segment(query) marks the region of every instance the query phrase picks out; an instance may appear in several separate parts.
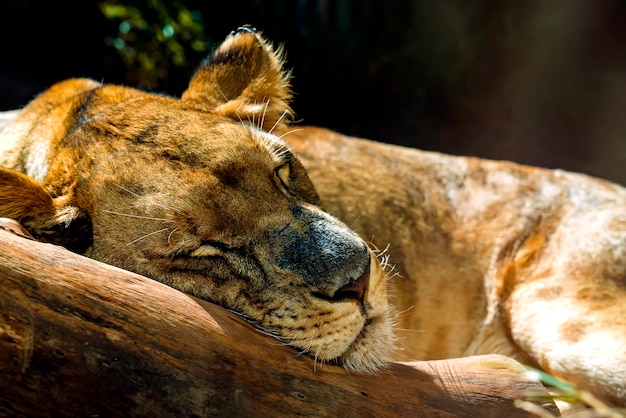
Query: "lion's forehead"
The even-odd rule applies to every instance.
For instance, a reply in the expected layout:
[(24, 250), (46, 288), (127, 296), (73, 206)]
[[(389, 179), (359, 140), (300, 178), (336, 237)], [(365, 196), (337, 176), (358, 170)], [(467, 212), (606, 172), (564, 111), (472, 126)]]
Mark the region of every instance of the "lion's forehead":
[(60, 150), (80, 147), (81, 153), (75, 157), (83, 160), (106, 161), (108, 166), (115, 165), (139, 165), (159, 161), (163, 163), (172, 163), (176, 169), (183, 170), (190, 168), (206, 168), (218, 171), (234, 173), (239, 172), (246, 166), (251, 169), (255, 163), (260, 167), (270, 170), (292, 157), (285, 142), (271, 134), (260, 131), (243, 123), (233, 122), (210, 114), (190, 111), (173, 112), (168, 118), (164, 119), (166, 115), (154, 115), (148, 118), (128, 121), (127, 125), (119, 128), (111, 121), (99, 119), (88, 120), (79, 131), (59, 142), (55, 148), (57, 152), (49, 156), (52, 160), (56, 159)]
[(130, 139), (135, 143), (153, 147), (167, 159), (178, 160), (195, 165), (201, 162), (208, 166), (215, 164), (232, 168), (254, 162), (266, 163), (271, 168), (287, 162), (293, 157), (286, 142), (274, 135), (247, 124), (221, 120), (221, 118), (213, 118), (208, 115), (196, 114), (192, 123), (171, 125), (163, 124), (158, 121), (152, 121), (151, 127), (144, 127), (140, 132), (150, 132), (154, 136), (146, 141), (139, 136)]

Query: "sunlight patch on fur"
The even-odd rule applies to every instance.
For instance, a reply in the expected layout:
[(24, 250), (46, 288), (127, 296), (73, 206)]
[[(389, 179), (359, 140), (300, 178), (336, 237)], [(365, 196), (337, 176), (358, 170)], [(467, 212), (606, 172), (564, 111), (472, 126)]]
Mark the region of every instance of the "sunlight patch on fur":
[[(172, 211), (180, 214), (184, 213), (182, 211), (175, 208), (171, 206), (155, 202), (153, 204), (169, 211)], [(141, 196), (140, 195), (125, 188), (119, 184), (115, 183), (113, 183), (114, 185), (118, 187), (122, 190), (136, 197), (141, 198)]]

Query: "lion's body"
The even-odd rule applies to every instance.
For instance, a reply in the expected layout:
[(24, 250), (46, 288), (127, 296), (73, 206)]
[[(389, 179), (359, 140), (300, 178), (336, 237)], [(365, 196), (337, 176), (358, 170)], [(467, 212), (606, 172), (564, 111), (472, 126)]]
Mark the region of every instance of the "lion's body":
[[(230, 36), (196, 75), (181, 100), (81, 79), (64, 81), (37, 98), (0, 132), (0, 192), (0, 215), (20, 220), (35, 236), (61, 243), (90, 257), (141, 273), (239, 312), (272, 334), (321, 360), (339, 359), (349, 367), (366, 372), (379, 367), (393, 344), (384, 273), (378, 261), (388, 253), (397, 271), (389, 298), (397, 313), (398, 359), (433, 359), (484, 353), (501, 353), (542, 368), (618, 404), (626, 403), (626, 190), (621, 186), (579, 174), (419, 151), (348, 137), (319, 128), (294, 129), (281, 119), (288, 110), (288, 77), (281, 72), (280, 58), (261, 38), (247, 30)], [(380, 258), (365, 248), (364, 240), (386, 252)], [(297, 160), (272, 132), (285, 135)]]
[(626, 189), (618, 185), (581, 174), (518, 165), (513, 163), (452, 156), (403, 148), (345, 136), (315, 128), (306, 128), (287, 137), (307, 170), (327, 209), (376, 246), (389, 245), (390, 261), (398, 271), (390, 297), (391, 304), (400, 312), (397, 322), (400, 349), (396, 355), (402, 359), (430, 359), (496, 352), (514, 357), (527, 364), (540, 367), (582, 387), (593, 388), (600, 381), (623, 401), (626, 391), (626, 211)]

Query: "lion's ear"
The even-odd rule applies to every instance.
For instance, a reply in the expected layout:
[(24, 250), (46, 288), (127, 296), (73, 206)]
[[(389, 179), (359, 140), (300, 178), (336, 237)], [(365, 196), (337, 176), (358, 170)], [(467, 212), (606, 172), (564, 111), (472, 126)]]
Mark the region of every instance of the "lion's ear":
[(17, 171), (0, 167), (0, 217), (13, 219), (19, 222), (35, 237), (45, 241), (65, 246), (76, 251), (83, 251), (91, 243), (91, 227), (88, 218), (76, 207), (66, 204), (68, 197), (61, 197), (54, 199), (43, 186), (33, 179)]
[(288, 103), (292, 96), (290, 86), (290, 74), (283, 69), (282, 49), (274, 50), (271, 44), (262, 38), (260, 34), (248, 27), (241, 27), (230, 35), (199, 68), (182, 96), (183, 101), (194, 102), (207, 106), (217, 113), (239, 120), (251, 123), (265, 130), (269, 130), (293, 115)]

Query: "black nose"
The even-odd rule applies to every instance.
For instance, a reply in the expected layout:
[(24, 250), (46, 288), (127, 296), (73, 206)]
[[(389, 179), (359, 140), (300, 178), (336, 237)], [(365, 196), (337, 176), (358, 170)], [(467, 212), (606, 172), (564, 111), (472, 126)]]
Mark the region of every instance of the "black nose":
[(370, 262), (368, 261), (362, 274), (357, 279), (351, 279), (344, 285), (333, 292), (329, 292), (328, 294), (319, 294), (316, 296), (329, 300), (337, 301), (351, 299), (363, 302), (366, 293), (369, 287), (370, 275)]
[(366, 293), (369, 287), (370, 275), (370, 266), (369, 261), (363, 273), (360, 277), (355, 280), (351, 280), (348, 284), (341, 288), (336, 291), (332, 298), (336, 300), (349, 299), (354, 299), (363, 302)]
[(314, 207), (295, 206), (291, 208), (293, 219), (290, 224), (268, 231), (268, 242), (281, 242), (280, 246), (274, 246), (276, 261), (279, 268), (300, 277), (314, 296), (330, 301), (350, 299), (363, 300), (369, 285), (370, 255), (367, 245), (354, 233), (338, 220)]

